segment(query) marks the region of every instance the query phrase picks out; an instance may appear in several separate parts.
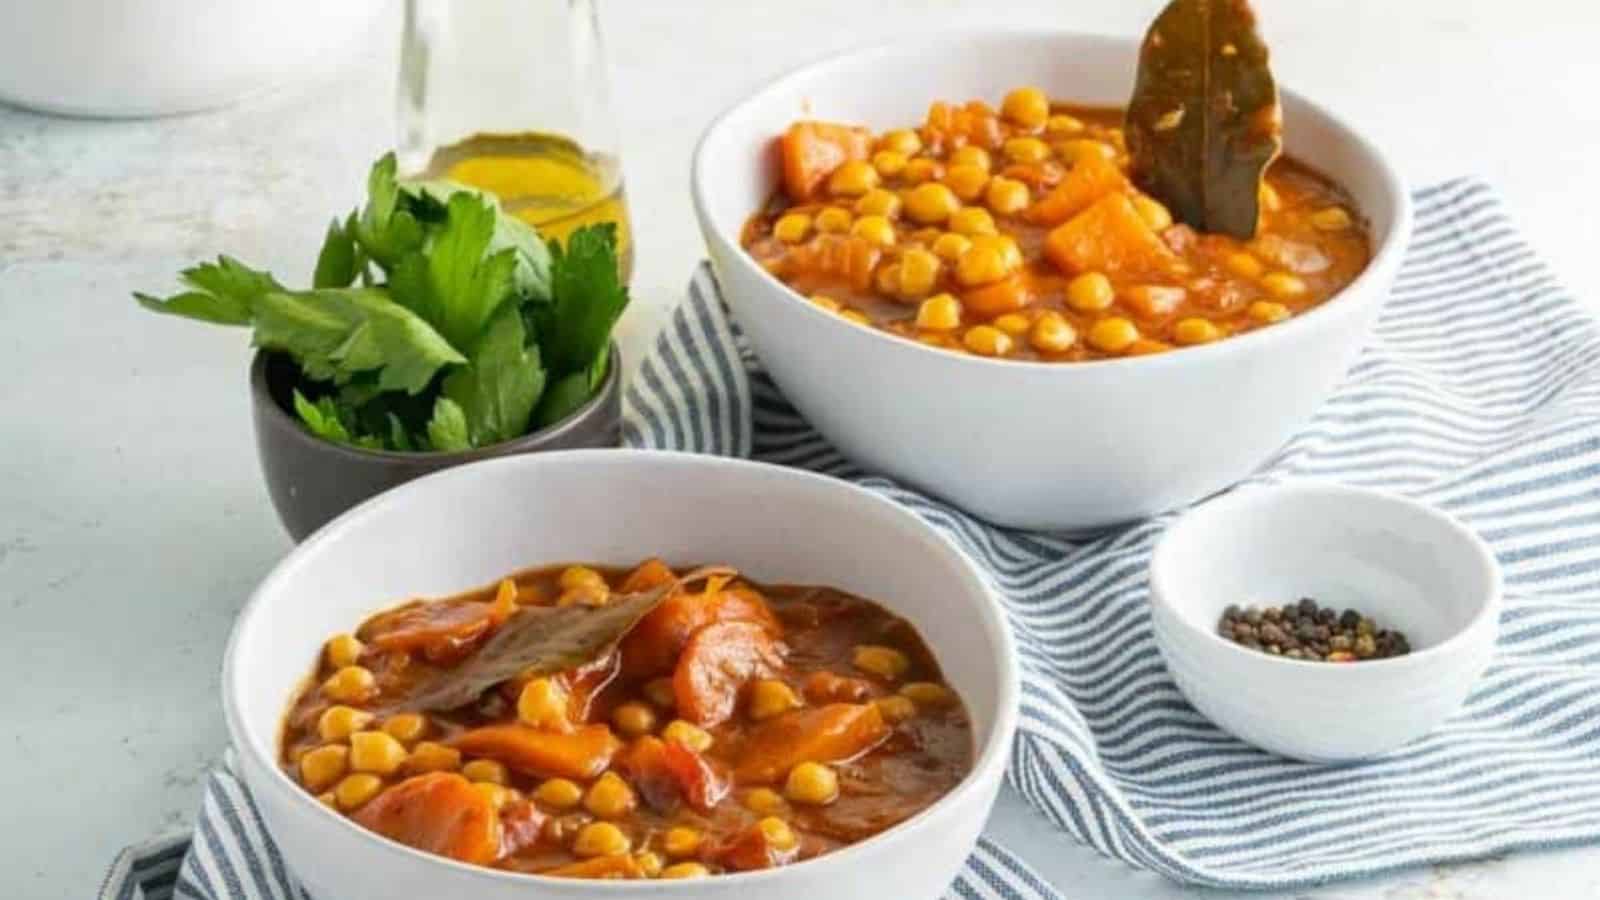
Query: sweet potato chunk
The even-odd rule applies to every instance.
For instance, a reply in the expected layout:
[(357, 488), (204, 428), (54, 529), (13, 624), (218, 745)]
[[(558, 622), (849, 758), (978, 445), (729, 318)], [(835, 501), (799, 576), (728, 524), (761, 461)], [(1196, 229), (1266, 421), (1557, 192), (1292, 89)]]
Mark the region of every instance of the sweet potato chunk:
[(620, 747), (620, 742), (606, 725), (588, 725), (567, 733), (548, 732), (517, 724), (481, 726), (451, 739), (449, 744), (467, 755), (495, 759), (508, 766), (536, 777), (562, 777), (572, 779), (588, 779), (598, 776), (607, 766)]
[(1021, 310), (1032, 302), (1036, 297), (1025, 274), (1021, 272), (1016, 272), (998, 281), (968, 290), (961, 295), (964, 309), (976, 316), (987, 319), (1009, 312)]
[(644, 679), (659, 676), (674, 671), (679, 656), (693, 633), (703, 627), (716, 622), (744, 621), (759, 624), (775, 635), (781, 634), (781, 627), (762, 596), (752, 588), (742, 585), (727, 587), (722, 579), (710, 579), (702, 592), (679, 592), (669, 597), (635, 626), (622, 643), (623, 673), (631, 678)]
[(1099, 270), (1107, 274), (1129, 273), (1159, 276), (1171, 273), (1179, 260), (1138, 213), (1128, 195), (1120, 192), (1107, 195), (1069, 221), (1051, 231), (1044, 241), (1044, 255), (1067, 275)]
[(500, 851), (500, 825), (494, 805), (462, 776), (454, 773), (438, 772), (409, 778), (388, 788), (352, 815), (353, 820), (371, 830), (411, 847), (470, 863), (487, 864), (497, 858)]
[(1031, 223), (1047, 226), (1055, 226), (1067, 221), (1108, 194), (1125, 191), (1129, 186), (1128, 179), (1113, 162), (1097, 154), (1085, 154), (1083, 158), (1077, 161), (1053, 190), (1026, 210), (1025, 216)]
[(436, 662), (449, 662), (460, 658), (470, 651), (477, 641), (505, 622), (516, 609), (517, 586), (510, 579), (502, 580), (493, 601), (428, 602), (411, 605), (379, 616), (370, 621), (364, 630), (364, 639), (379, 649), (409, 653), (420, 650), (427, 658)]
[(816, 121), (801, 121), (792, 124), (781, 140), (781, 148), (784, 188), (790, 198), (799, 204), (813, 199), (817, 189), (838, 166), (847, 161), (867, 158), (871, 147), (871, 134), (866, 128)]
[(644, 877), (644, 871), (632, 856), (624, 854), (596, 857), (543, 870), (539, 874), (557, 877), (592, 879), (634, 879)]
[(698, 725), (709, 727), (719, 724), (733, 715), (743, 686), (753, 678), (770, 676), (782, 667), (782, 657), (778, 643), (766, 628), (752, 621), (715, 622), (696, 631), (685, 646), (673, 676), (674, 692), (679, 716)]
[(804, 761), (833, 762), (851, 759), (873, 748), (890, 733), (875, 704), (838, 704), (795, 710), (766, 721), (755, 728), (741, 749), (735, 772), (740, 783), (774, 783), (785, 777), (791, 768)]

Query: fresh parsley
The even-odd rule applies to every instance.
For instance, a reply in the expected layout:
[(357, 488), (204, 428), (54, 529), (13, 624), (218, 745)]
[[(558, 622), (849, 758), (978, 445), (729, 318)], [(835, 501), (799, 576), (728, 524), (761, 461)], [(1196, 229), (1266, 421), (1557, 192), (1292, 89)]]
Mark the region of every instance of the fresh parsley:
[(579, 228), (564, 244), (542, 239), (535, 229), (503, 210), (488, 194), (448, 182), (399, 180), (392, 153), (373, 164), (365, 206), (328, 225), (308, 290), (290, 290), (271, 275), (224, 255), (180, 272), (184, 290), (165, 298), (135, 293), (136, 301), (154, 311), (213, 323), (252, 327), (255, 346), (289, 355), (299, 369), (292, 410), (310, 433), (330, 442), (394, 451), (459, 451), (509, 440), (564, 418), (588, 401), (607, 373), (611, 332), (630, 299), (618, 269), (615, 225)]

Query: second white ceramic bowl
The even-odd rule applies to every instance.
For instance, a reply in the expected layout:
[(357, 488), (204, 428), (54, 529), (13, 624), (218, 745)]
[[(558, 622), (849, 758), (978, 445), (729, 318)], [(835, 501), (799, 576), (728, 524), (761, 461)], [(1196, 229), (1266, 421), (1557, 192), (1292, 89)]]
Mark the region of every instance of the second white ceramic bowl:
[(966, 29), (836, 56), (801, 69), (757, 91), (711, 124), (695, 152), (692, 175), (695, 210), (725, 299), (765, 364), (799, 411), (842, 451), (859, 463), (945, 498), (999, 525), (1077, 530), (1125, 522), (1194, 501), (1241, 479), (1267, 458), (1317, 409), (1352, 363), (1399, 265), (1411, 218), (1410, 198), (1392, 164), (1353, 127), (1291, 91), (1283, 94), (1288, 151), (1344, 184), (1372, 225), (1376, 254), (1368, 270), (1334, 300), (1290, 322), (1207, 346), (1147, 357), (1075, 364), (1025, 363), (954, 354), (853, 324), (804, 301), (760, 266), (739, 246), (742, 224), (768, 201), (777, 183), (776, 138), (797, 118), (818, 118), (866, 124), (878, 130), (922, 121), (931, 100), (997, 99), (1018, 85), (1038, 85), (1057, 99), (1121, 106), (1131, 91), (1138, 50), (1134, 40), (1058, 32)]
[[(1250, 743), (1283, 755), (1312, 762), (1342, 762), (1384, 754), (1432, 731), (1459, 707), (1492, 658), (1499, 625), (1501, 577), (1494, 555), (1473, 532), (1440, 511), (1397, 496), (1331, 484), (1297, 483), (1278, 487), (1246, 489), (1200, 506), (1169, 528), (1154, 551), (1150, 567), (1150, 592), (1155, 639), (1179, 688), (1192, 704), (1221, 728)], [(1414, 651), (1402, 657), (1346, 663), (1296, 661), (1245, 648), (1219, 636), (1215, 630), (1227, 605), (1282, 606), (1307, 596), (1324, 606), (1353, 608), (1406, 635)]]
[[(796, 900), (932, 900), (946, 889), (972, 849), (999, 787), (1017, 720), (1018, 686), (1015, 652), (1000, 606), (980, 573), (954, 546), (909, 511), (848, 483), (798, 471), (728, 459), (657, 452), (602, 450), (553, 452), (474, 463), (413, 481), (367, 502), (316, 532), (292, 552), (259, 587), (237, 622), (224, 662), (223, 697), (227, 723), (249, 789), (291, 869), (312, 896), (329, 900), (391, 900), (402, 897), (470, 897), (474, 900), (580, 900), (628, 895), (675, 900), (698, 898)], [(968, 706), (976, 742), (974, 769), (952, 792), (918, 815), (865, 842), (791, 867), (688, 881), (598, 882), (524, 875), (468, 865), (425, 854), (366, 831), (324, 807), (285, 775), (277, 761), (282, 715), (327, 638), (408, 597), (448, 595), (531, 565), (582, 560), (626, 564), (655, 555), (679, 563), (728, 563), (765, 582), (830, 584), (880, 602), (913, 622)]]

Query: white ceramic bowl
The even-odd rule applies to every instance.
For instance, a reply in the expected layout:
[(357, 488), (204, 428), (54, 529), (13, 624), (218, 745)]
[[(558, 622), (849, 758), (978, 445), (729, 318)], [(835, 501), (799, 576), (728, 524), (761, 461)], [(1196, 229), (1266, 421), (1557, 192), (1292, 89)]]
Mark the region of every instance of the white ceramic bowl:
[[(1169, 528), (1155, 550), (1150, 567), (1150, 593), (1156, 641), (1178, 685), (1190, 702), (1221, 728), (1250, 743), (1286, 756), (1314, 762), (1349, 761), (1383, 754), (1431, 731), (1458, 708), (1493, 656), (1501, 602), (1501, 576), (1494, 555), (1472, 531), (1440, 511), (1398, 496), (1330, 484), (1296, 483), (1279, 487), (1246, 489), (1198, 507)], [(1215, 633), (1221, 615), (1229, 604), (1267, 606), (1294, 602), (1309, 596), (1324, 606), (1354, 608), (1406, 634), (1414, 650), (1403, 657), (1341, 664), (1292, 660), (1241, 647)]]
[[(775, 900), (935, 898), (948, 886), (969, 853), (993, 803), (1014, 733), (1018, 695), (1015, 651), (1001, 609), (982, 576), (951, 543), (893, 503), (841, 481), (793, 470), (708, 456), (615, 450), (554, 452), (475, 463), (408, 483), (361, 505), (318, 531), (293, 551), (260, 586), (238, 620), (226, 654), (222, 682), (226, 718), (244, 777), (290, 867), (314, 898), (389, 900), (399, 897), (471, 897), (478, 900), (644, 895), (669, 900), (760, 897)], [(921, 814), (866, 842), (791, 867), (694, 881), (593, 882), (504, 873), (429, 856), (364, 830), (320, 805), (282, 772), (276, 764), (280, 724), (293, 690), (307, 675), (324, 639), (409, 596), (455, 593), (533, 564), (572, 560), (630, 562), (655, 554), (679, 562), (727, 562), (764, 581), (831, 584), (881, 602), (914, 622), (969, 707), (977, 746), (974, 770), (952, 792)]]
[(173, 114), (219, 106), (330, 65), (385, 7), (385, 0), (160, 0), (0, 0), (6, 28), (0, 29), (0, 100), (44, 111), (80, 115), (123, 117)]
[(741, 227), (771, 197), (777, 183), (775, 139), (795, 118), (820, 118), (868, 124), (877, 129), (921, 121), (933, 99), (998, 98), (1016, 85), (1037, 84), (1058, 99), (1122, 106), (1131, 90), (1138, 46), (1132, 40), (1074, 34), (971, 29), (836, 56), (801, 69), (757, 91), (719, 117), (702, 137), (693, 161), (693, 193), (697, 216), (726, 300), (764, 362), (795, 406), (841, 450), (859, 463), (936, 494), (996, 523), (1027, 528), (1080, 529), (1128, 521), (1194, 501), (1240, 480), (1268, 457), (1312, 414), (1351, 365), (1396, 271), (1412, 217), (1409, 196), (1392, 164), (1348, 124), (1290, 91), (1283, 94), (1288, 150), (1343, 184), (1372, 223), (1377, 252), (1369, 269), (1334, 300), (1293, 321), (1207, 346), (1148, 357), (1066, 365), (993, 360), (944, 352), (876, 330), (860, 328), (802, 301), (739, 247)]

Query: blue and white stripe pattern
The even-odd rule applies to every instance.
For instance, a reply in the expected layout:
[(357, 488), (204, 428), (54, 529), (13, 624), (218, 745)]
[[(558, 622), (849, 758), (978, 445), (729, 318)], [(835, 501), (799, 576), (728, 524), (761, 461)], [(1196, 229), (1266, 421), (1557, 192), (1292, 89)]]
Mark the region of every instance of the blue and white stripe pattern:
[[(625, 434), (630, 445), (742, 456), (828, 472), (892, 497), (949, 534), (988, 571), (1006, 600), (1025, 666), (1022, 724), (1009, 774), (1011, 783), (1051, 821), (1104, 854), (1184, 882), (1234, 888), (1291, 888), (1426, 863), (1600, 840), (1600, 460), (1600, 333), (1515, 234), (1489, 188), (1475, 181), (1455, 181), (1422, 191), (1410, 254), (1371, 343), (1336, 396), (1253, 480), (1319, 477), (1407, 492), (1445, 508), (1477, 529), (1493, 545), (1505, 570), (1507, 591), (1498, 656), (1462, 712), (1435, 734), (1377, 762), (1336, 768), (1289, 762), (1252, 749), (1217, 730), (1184, 702), (1161, 665), (1146, 609), (1145, 561), (1169, 515), (1085, 541), (1001, 529), (855, 468), (794, 412), (730, 324), (704, 267), (628, 391)], [(224, 768), (214, 775), (191, 850), (173, 883), (174, 843), (124, 855), (108, 880), (105, 898), (158, 900), (175, 883), (178, 896), (213, 900), (300, 896), (269, 882), (280, 869), (242, 790)], [(969, 861), (950, 898), (1055, 898), (1060, 896), (998, 847), (985, 842)]]

